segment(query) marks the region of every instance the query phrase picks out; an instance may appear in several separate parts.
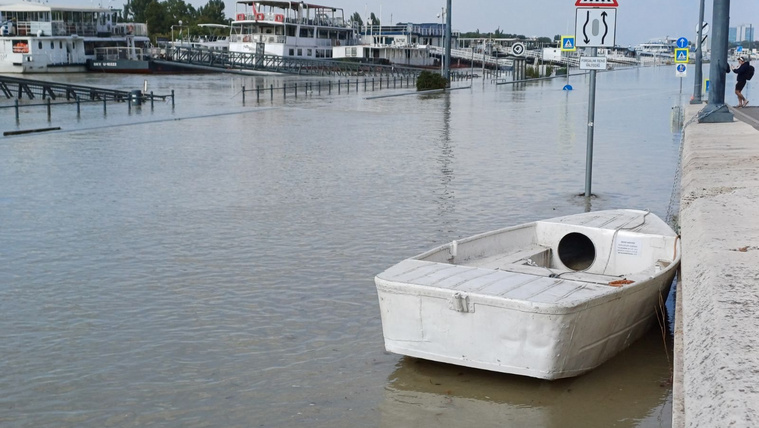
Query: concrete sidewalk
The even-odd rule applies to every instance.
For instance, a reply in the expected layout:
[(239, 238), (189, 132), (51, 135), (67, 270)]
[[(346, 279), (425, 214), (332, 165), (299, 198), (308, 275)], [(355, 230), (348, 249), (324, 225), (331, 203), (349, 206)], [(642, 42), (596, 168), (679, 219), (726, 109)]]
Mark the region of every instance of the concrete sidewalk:
[[(732, 109), (738, 120), (722, 124), (700, 124), (696, 121), (686, 126), (682, 158), (681, 204), (679, 221), (682, 244), (682, 273), (677, 291), (677, 317), (675, 333), (675, 357), (673, 427), (759, 427), (759, 107), (748, 107), (741, 109)], [(695, 116), (704, 105), (691, 105), (686, 108), (686, 122)]]

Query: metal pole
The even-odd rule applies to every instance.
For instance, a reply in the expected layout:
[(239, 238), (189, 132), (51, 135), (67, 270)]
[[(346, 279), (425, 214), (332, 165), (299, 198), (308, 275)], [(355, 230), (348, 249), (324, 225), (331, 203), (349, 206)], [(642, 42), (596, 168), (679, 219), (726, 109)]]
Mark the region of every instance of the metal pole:
[[(586, 163), (585, 196), (585, 197), (589, 197), (593, 194), (591, 193), (592, 173), (594, 129), (595, 100), (596, 90), (596, 70), (590, 70), (590, 83), (589, 92), (588, 113), (587, 136)], [(592, 47), (590, 56), (594, 58), (597, 54), (597, 47)]]
[(730, 71), (730, 67), (727, 61), (728, 49), (729, 20), (730, 0), (713, 0), (713, 17), (714, 25), (712, 43), (710, 69), (710, 88), (707, 106), (699, 112), (698, 119), (699, 123), (719, 123), (732, 122), (734, 118), (725, 103), (725, 93), (726, 73)]
[(446, 16), (445, 14), (446, 21), (445, 36), (446, 40), (445, 47), (445, 67), (444, 76), (450, 83), (451, 45), (451, 10), (452, 0), (447, 0), (446, 9)]
[(694, 86), (694, 92), (690, 104), (702, 104), (702, 82), (703, 78), (702, 74), (703, 58), (703, 48), (702, 44), (703, 36), (703, 24), (704, 16), (705, 0), (700, 0), (699, 15), (699, 21), (697, 31), (697, 47), (695, 59)]
[(245, 105), (245, 87), (243, 84), (242, 89), (242, 104)]
[(19, 102), (18, 98), (14, 100), (15, 110), (15, 114), (17, 124), (20, 120), (19, 109)]

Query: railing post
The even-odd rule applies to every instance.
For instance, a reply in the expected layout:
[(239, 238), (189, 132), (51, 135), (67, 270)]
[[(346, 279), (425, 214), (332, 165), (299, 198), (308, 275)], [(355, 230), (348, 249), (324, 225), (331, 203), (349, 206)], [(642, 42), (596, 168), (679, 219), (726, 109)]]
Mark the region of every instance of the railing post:
[(242, 102), (244, 106), (245, 104), (245, 87), (246, 86), (242, 85)]
[(104, 97), (103, 102), (103, 112), (105, 116), (107, 113), (107, 101)]
[(155, 110), (154, 109), (154, 95), (153, 91), (150, 92), (151, 104), (151, 111)]
[(341, 82), (338, 78), (338, 86), (337, 84), (338, 88), (338, 95), (340, 95), (341, 91)]
[(283, 85), (283, 99), (286, 99), (286, 89), (287, 87), (285, 82)]
[(19, 102), (18, 98), (16, 98), (14, 103), (15, 105), (15, 114), (17, 124), (20, 120), (19, 111)]
[(375, 91), (375, 80), (376, 79), (372, 78), (372, 91)]
[(365, 76), (364, 83), (364, 90), (366, 93), (367, 89), (367, 80)]
[(172, 89), (171, 93), (172, 105), (172, 109), (174, 109), (175, 103), (174, 90)]
[(359, 92), (359, 80), (357, 77), (356, 82), (356, 92)]
[(332, 85), (331, 81), (332, 80), (328, 81), (328, 95), (331, 95), (331, 91)]
[(319, 81), (317, 82), (318, 90), (318, 95), (322, 94), (321, 93), (321, 81)]
[(51, 120), (51, 100), (49, 96), (47, 99), (47, 110), (48, 122), (52, 121)]
[(257, 104), (258, 103), (260, 102), (260, 88), (257, 84), (256, 89)]
[(297, 94), (298, 90), (297, 89), (298, 86), (296, 82), (294, 85), (294, 91), (296, 100), (298, 96)]
[(79, 119), (80, 115), (80, 98), (78, 94), (76, 97), (77, 116)]

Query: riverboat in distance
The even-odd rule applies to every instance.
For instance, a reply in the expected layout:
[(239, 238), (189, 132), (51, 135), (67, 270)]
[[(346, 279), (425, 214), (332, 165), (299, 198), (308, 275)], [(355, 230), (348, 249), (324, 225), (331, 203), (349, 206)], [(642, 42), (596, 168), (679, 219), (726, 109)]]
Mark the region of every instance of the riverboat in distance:
[(343, 9), (306, 3), (298, 1), (281, 1), (271, 0), (257, 1), (243, 0), (237, 2), (235, 18), (231, 24), (229, 50), (233, 52), (255, 53), (297, 58), (316, 59), (333, 59), (333, 46), (357, 45), (358, 41), (357, 31), (349, 25), (345, 18)]
[(408, 356), (481, 369), (551, 380), (580, 375), (600, 365), (637, 340), (655, 323), (657, 310), (662, 309), (681, 257), (679, 237), (664, 221), (649, 212), (634, 210), (611, 210), (578, 214), (539, 221), (488, 232), (440, 246), (422, 254), (403, 261), (375, 276), (385, 344), (388, 351)]
[(55, 6), (39, 3), (21, 2), (0, 5), (0, 73), (11, 73), (82, 72), (86, 70), (87, 59), (96, 59), (96, 49), (104, 48), (131, 47), (143, 50), (148, 48), (149, 44), (147, 25), (143, 23), (118, 23), (119, 10), (99, 7), (83, 7)]

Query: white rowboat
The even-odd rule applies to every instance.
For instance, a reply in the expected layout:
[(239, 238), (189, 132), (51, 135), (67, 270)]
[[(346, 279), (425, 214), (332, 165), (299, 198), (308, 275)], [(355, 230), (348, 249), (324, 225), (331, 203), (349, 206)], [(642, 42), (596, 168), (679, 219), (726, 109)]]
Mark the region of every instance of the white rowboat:
[(657, 310), (662, 308), (680, 260), (679, 236), (663, 221), (647, 211), (629, 210), (611, 210), (572, 215), (496, 230), (447, 244), (400, 262), (375, 277), (386, 349), (394, 353), (463, 366), (546, 379), (555, 379), (580, 375), (600, 365), (637, 340), (655, 323)]

